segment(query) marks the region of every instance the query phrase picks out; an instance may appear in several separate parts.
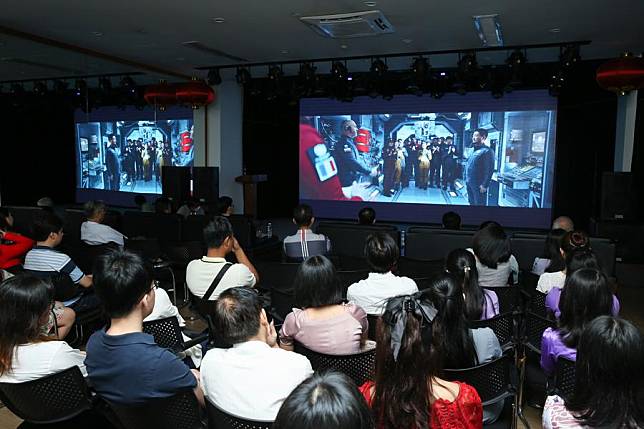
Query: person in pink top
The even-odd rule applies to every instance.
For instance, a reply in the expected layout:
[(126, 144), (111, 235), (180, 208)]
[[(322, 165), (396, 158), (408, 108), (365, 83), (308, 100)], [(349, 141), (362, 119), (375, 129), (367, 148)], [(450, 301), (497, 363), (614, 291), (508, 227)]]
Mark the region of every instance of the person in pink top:
[(368, 328), (367, 314), (362, 308), (351, 303), (347, 304), (343, 303), (342, 291), (333, 265), (330, 260), (323, 256), (313, 256), (304, 261), (299, 268), (294, 281), (295, 303), (300, 308), (294, 308), (292, 312), (287, 315), (280, 332), (280, 343), (282, 348), (292, 351), (295, 341), (314, 351), (325, 354), (342, 355), (358, 353), (367, 340)]

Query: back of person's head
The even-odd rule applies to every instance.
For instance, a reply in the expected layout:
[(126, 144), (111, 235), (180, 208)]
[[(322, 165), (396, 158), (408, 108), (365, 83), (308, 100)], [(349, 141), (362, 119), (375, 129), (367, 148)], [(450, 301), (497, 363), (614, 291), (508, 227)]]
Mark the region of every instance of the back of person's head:
[(359, 211), (358, 216), (358, 220), (360, 225), (372, 225), (375, 223), (376, 217), (376, 213), (374, 209), (370, 207), (364, 207)]
[(442, 225), (444, 229), (453, 230), (460, 230), (461, 226), (461, 218), (459, 214), (452, 211), (450, 211), (445, 213), (442, 217)]
[(40, 211), (35, 214), (32, 226), (33, 238), (37, 241), (46, 241), (51, 233), (58, 233), (62, 230), (64, 225), (62, 220), (58, 216), (51, 212), (47, 211)]
[(576, 416), (580, 426), (598, 428), (637, 428), (644, 427), (644, 339), (641, 332), (631, 323), (625, 320), (608, 316), (602, 316), (593, 320), (584, 328), (579, 341), (576, 360), (575, 385), (573, 394), (566, 402), (566, 408)]
[(293, 213), (293, 220), (295, 224), (299, 227), (308, 227), (311, 225), (313, 218), (313, 211), (310, 205), (304, 204), (300, 204), (294, 208)]
[(52, 208), (54, 207), (54, 203), (52, 198), (50, 197), (46, 197), (46, 196), (39, 199), (36, 204), (38, 207), (45, 208)]
[(0, 283), (0, 301), (2, 305), (2, 311), (0, 311), (0, 375), (11, 372), (14, 350), (18, 345), (31, 343), (44, 339), (41, 328), (47, 323), (49, 311), (53, 302), (53, 288), (47, 281), (28, 274), (21, 274), (10, 278)]
[(337, 372), (316, 372), (293, 390), (283, 403), (272, 427), (278, 429), (374, 429), (374, 424), (372, 414), (366, 402), (353, 381), (344, 374)]
[(566, 269), (567, 275), (579, 269), (585, 268), (600, 269), (599, 262), (594, 252), (588, 248), (579, 248), (581, 249), (576, 249), (566, 254)]
[(229, 220), (223, 216), (215, 216), (206, 226), (203, 231), (204, 240), (208, 249), (215, 249), (221, 247), (226, 239), (233, 236), (233, 229)]
[(551, 230), (552, 229), (562, 229), (567, 232), (572, 232), (574, 229), (574, 223), (571, 218), (570, 218), (566, 216), (560, 216), (553, 221)]
[(500, 227), (502, 226), (497, 222), (492, 220), (488, 220), (483, 222), (479, 225), (478, 231), (479, 230), (481, 230), (489, 226), (493, 226)]
[(598, 269), (582, 268), (567, 275), (560, 299), (559, 307), (561, 312), (559, 323), (560, 334), (567, 347), (576, 348), (581, 333), (586, 325), (596, 317), (604, 315), (611, 315), (613, 300), (607, 277)]
[(367, 236), (365, 243), (364, 254), (367, 262), (372, 272), (381, 273), (386, 273), (392, 271), (395, 267), (398, 261), (400, 254), (399, 248), (395, 240), (388, 234), (381, 232), (376, 232)]
[(473, 251), (480, 262), (487, 267), (492, 269), (496, 269), (499, 263), (503, 263), (508, 261), (511, 255), (511, 251), (510, 240), (502, 227), (494, 222), (476, 232), (473, 238)]
[(375, 393), (372, 404), (373, 414), (379, 419), (377, 426), (383, 428), (428, 428), (428, 405), (433, 398), (431, 379), (438, 376), (442, 372), (441, 344), (440, 339), (436, 337), (435, 320), (437, 312), (425, 290), (412, 295), (394, 297), (388, 300), (383, 314), (377, 325)]
[(553, 229), (548, 232), (545, 243), (544, 251), (542, 257), (551, 260), (546, 270), (548, 272), (554, 272), (563, 271), (565, 267), (565, 262), (561, 253), (562, 241), (566, 233), (566, 231), (562, 229)]
[[(143, 298), (151, 292), (152, 286), (152, 277), (150, 269), (139, 255), (130, 251), (114, 249), (107, 252), (96, 258), (93, 268), (93, 283), (95, 292), (99, 298), (107, 314), (112, 318), (120, 318), (128, 315), (134, 311)], [(151, 304), (150, 313), (154, 305), (154, 298), (145, 304)]]
[(96, 220), (100, 221), (104, 216), (106, 212), (106, 206), (104, 202), (100, 200), (90, 200), (83, 205), (85, 214), (88, 219)]
[(464, 296), (464, 309), (465, 315), (468, 320), (480, 320), (486, 301), (483, 291), (478, 282), (478, 272), (476, 266), (476, 261), (474, 255), (466, 249), (455, 249), (449, 253), (446, 259), (446, 270), (457, 277), (461, 285)]
[(465, 317), (463, 293), (457, 277), (450, 273), (445, 272), (434, 277), (430, 283), (428, 290), (434, 306), (438, 312), (435, 322), (434, 330), (435, 336), (442, 346), (442, 363), (445, 368), (468, 368), (477, 363), (477, 359), (471, 334)]
[(169, 198), (165, 197), (160, 197), (155, 200), (155, 212), (158, 214), (171, 214), (172, 212), (172, 204)]
[(12, 218), (12, 214), (8, 207), (0, 207), (0, 230), (6, 231), (11, 229), (12, 225), (10, 223), (9, 219)]
[(590, 240), (587, 233), (581, 231), (577, 231), (567, 232), (563, 237), (561, 243), (561, 249), (564, 253), (564, 255), (569, 253), (577, 249), (591, 248), (590, 244)]
[(312, 256), (301, 263), (296, 274), (294, 282), (295, 298), (296, 305), (301, 308), (313, 308), (327, 305), (340, 304), (343, 300), (341, 287), (333, 264), (329, 259), (324, 256)]
[(229, 209), (233, 206), (233, 201), (231, 197), (227, 196), (221, 196), (218, 200), (218, 204), (217, 208), (218, 210), (218, 214), (222, 215), (228, 213)]
[(262, 312), (262, 306), (260, 297), (254, 289), (249, 287), (234, 287), (226, 290), (219, 295), (212, 317), (213, 324), (215, 328), (225, 342), (231, 344), (237, 344), (247, 341), (258, 334), (260, 327), (260, 320)]

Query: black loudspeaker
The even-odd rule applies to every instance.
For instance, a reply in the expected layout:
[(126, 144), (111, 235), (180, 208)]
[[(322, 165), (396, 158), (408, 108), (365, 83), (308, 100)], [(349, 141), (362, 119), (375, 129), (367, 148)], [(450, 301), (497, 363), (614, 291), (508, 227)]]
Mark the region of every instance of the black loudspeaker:
[(218, 167), (193, 167), (192, 171), (193, 185), (193, 196), (198, 199), (202, 199), (207, 203), (213, 203), (217, 201), (219, 197), (219, 174)]
[(178, 204), (186, 200), (190, 197), (191, 168), (189, 167), (162, 166), (162, 186), (163, 196), (173, 199)]
[(604, 172), (602, 176), (600, 218), (602, 220), (624, 220), (622, 221), (634, 220), (636, 216), (636, 198), (638, 194), (635, 188), (633, 178), (631, 173), (619, 172)]

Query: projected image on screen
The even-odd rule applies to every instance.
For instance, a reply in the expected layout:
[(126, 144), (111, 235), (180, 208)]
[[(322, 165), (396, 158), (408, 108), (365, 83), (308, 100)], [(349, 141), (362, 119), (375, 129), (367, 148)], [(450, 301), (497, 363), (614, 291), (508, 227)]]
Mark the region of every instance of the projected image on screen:
[[(551, 186), (552, 179), (555, 110), (527, 110), (523, 111), (494, 111), (424, 112), (307, 116), (301, 116), (300, 196), (304, 199), (334, 200), (357, 199), (379, 202), (534, 208), (551, 208), (551, 198), (543, 198), (543, 190)], [(326, 192), (330, 183), (340, 182), (335, 192)]]
[(161, 167), (166, 166), (191, 166), (194, 158), (193, 137), (193, 119), (175, 119), (151, 121), (111, 121), (76, 123), (77, 147), (78, 189), (94, 189), (143, 193), (161, 193)]

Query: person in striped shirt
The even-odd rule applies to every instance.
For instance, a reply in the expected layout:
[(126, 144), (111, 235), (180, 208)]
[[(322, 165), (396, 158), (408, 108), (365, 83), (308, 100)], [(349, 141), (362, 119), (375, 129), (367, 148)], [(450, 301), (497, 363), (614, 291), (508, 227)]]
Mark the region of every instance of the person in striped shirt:
[(289, 260), (298, 261), (302, 261), (311, 256), (325, 255), (331, 252), (331, 242), (327, 237), (321, 234), (316, 234), (312, 232), (311, 227), (315, 220), (312, 209), (309, 205), (304, 204), (300, 204), (293, 210), (293, 222), (298, 228), (298, 232), (293, 235), (285, 237), (283, 244), (283, 250)]

